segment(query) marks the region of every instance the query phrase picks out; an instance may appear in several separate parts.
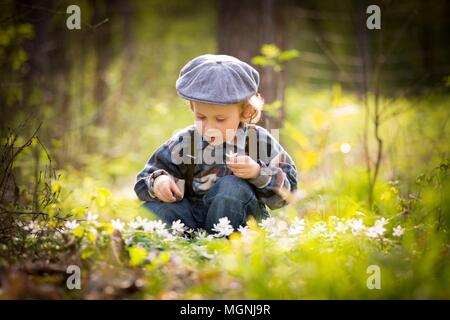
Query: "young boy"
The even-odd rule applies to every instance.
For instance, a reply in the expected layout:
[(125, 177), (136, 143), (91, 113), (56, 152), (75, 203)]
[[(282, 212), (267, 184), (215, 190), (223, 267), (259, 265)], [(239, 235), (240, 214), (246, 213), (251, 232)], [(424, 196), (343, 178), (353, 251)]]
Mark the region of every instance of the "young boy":
[(177, 94), (190, 101), (190, 105), (195, 117), (195, 124), (184, 129), (159, 147), (150, 158), (144, 168), (137, 176), (137, 182), (134, 189), (139, 199), (145, 202), (143, 206), (154, 213), (169, 225), (176, 220), (181, 220), (187, 227), (195, 230), (201, 228), (212, 234), (214, 224), (218, 223), (220, 218), (227, 217), (235, 230), (240, 226), (246, 226), (247, 215), (252, 215), (258, 220), (269, 216), (266, 205), (273, 210), (286, 205), (289, 194), (297, 188), (297, 171), (292, 159), (283, 148), (267, 130), (252, 124), (257, 122), (260, 116), (263, 102), (258, 93), (259, 75), (257, 71), (246, 63), (230, 56), (206, 54), (193, 59), (183, 67), (176, 83)]

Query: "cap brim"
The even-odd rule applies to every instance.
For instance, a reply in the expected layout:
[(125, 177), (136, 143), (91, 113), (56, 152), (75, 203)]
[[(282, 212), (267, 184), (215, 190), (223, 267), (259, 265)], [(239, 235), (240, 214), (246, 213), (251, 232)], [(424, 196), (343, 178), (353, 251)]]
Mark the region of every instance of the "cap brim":
[(194, 97), (190, 97), (181, 93), (182, 92), (177, 91), (177, 94), (181, 97), (187, 100), (192, 101), (203, 103), (213, 104), (220, 105), (234, 104), (239, 103), (248, 99), (254, 95), (256, 94), (256, 92), (249, 95), (240, 99), (235, 101), (233, 100), (224, 102), (210, 101), (206, 100), (198, 99)]

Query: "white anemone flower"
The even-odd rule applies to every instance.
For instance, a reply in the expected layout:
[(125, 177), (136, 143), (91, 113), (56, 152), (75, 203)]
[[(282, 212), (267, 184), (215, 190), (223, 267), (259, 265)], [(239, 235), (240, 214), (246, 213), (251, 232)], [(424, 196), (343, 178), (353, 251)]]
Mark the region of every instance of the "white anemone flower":
[(23, 227), (24, 230), (29, 231), (32, 233), (34, 233), (38, 232), (40, 228), (38, 223), (34, 221), (31, 221), (29, 224)]
[(264, 219), (259, 224), (263, 229), (272, 234), (269, 236), (273, 236), (278, 235), (282, 232), (288, 229), (288, 225), (285, 221), (281, 220), (271, 217)]
[(137, 216), (134, 220), (129, 222), (128, 225), (130, 228), (135, 229), (139, 229), (144, 227), (144, 226), (148, 221), (148, 219)]
[(340, 221), (339, 221), (336, 226), (335, 229), (336, 232), (340, 233), (344, 233), (348, 230), (348, 226), (342, 222)]
[(68, 221), (65, 223), (65, 227), (72, 230), (78, 227), (79, 225), (79, 223), (75, 220), (71, 220), (73, 221)]
[(375, 238), (383, 236), (386, 230), (383, 226), (389, 222), (384, 218), (382, 218), (374, 222), (376, 223), (374, 225), (374, 226), (367, 229), (366, 235), (371, 238)]
[(234, 230), (228, 217), (224, 217), (219, 219), (219, 223), (213, 225), (212, 231), (216, 232), (215, 236), (218, 237), (220, 237), (229, 236)]
[(320, 223), (317, 223), (313, 226), (312, 233), (314, 235), (326, 236), (327, 232), (327, 230), (325, 224), (322, 222), (318, 222)]
[(200, 240), (204, 240), (209, 241), (213, 240), (214, 237), (206, 232), (205, 230), (200, 228), (201, 229), (197, 229), (194, 233), (197, 239)]
[(299, 219), (296, 217), (292, 223), (290, 229), (289, 227), (288, 234), (291, 235), (298, 235), (303, 233), (305, 228), (305, 220), (303, 219)]
[(177, 220), (173, 222), (171, 226), (172, 232), (175, 234), (184, 234), (185, 230), (187, 229), (184, 223), (181, 222), (181, 220)]
[(393, 229), (393, 236), (397, 237), (401, 237), (404, 233), (405, 229), (400, 226), (399, 224), (398, 226)]
[(348, 220), (346, 224), (350, 227), (353, 234), (353, 235), (357, 235), (361, 233), (366, 227), (362, 219), (357, 219), (353, 218), (349, 220)]
[(97, 220), (99, 216), (97, 213), (95, 213), (88, 211), (86, 216), (86, 220), (89, 222), (92, 222)]
[(125, 223), (123, 222), (119, 219), (114, 219), (110, 221), (112, 222), (111, 223), (114, 229), (119, 231), (123, 231), (124, 227), (125, 227)]

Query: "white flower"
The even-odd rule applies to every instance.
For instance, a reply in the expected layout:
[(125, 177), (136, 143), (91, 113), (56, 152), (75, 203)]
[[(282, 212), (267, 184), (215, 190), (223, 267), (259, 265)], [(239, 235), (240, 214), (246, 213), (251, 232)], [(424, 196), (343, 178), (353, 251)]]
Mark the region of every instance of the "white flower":
[(366, 234), (368, 237), (373, 238), (377, 238), (379, 236), (379, 232), (375, 227), (371, 227), (367, 229)]
[(405, 229), (400, 226), (399, 224), (398, 226), (393, 229), (393, 236), (397, 237), (401, 237), (404, 233)]
[(118, 230), (119, 231), (123, 231), (125, 225), (124, 221), (123, 223), (120, 219), (113, 219), (111, 222), (112, 225), (114, 229)]
[(238, 232), (240, 232), (242, 234), (247, 234), (249, 231), (248, 226), (242, 226), (242, 225), (238, 227)]
[(347, 225), (350, 227), (353, 234), (353, 235), (357, 235), (361, 233), (365, 228), (365, 226), (362, 219), (357, 219), (353, 218), (347, 221)]
[(173, 222), (171, 228), (174, 234), (184, 234), (185, 230), (187, 229), (184, 223), (181, 222), (181, 220), (178, 220)]
[(383, 226), (389, 222), (383, 217), (382, 218), (376, 221), (375, 220), (375, 225), (379, 225)]
[(153, 220), (149, 220), (145, 218), (141, 218), (137, 217), (135, 222), (132, 227), (135, 227), (142, 228), (144, 232), (149, 233), (154, 233), (162, 238), (163, 240), (167, 241), (171, 241), (175, 239), (175, 237), (170, 233), (166, 227), (166, 223), (165, 223), (160, 220), (155, 221)]
[(270, 226), (274, 225), (275, 223), (275, 219), (270, 217), (269, 218), (263, 219), (259, 224), (262, 228), (266, 230), (270, 228)]
[(31, 221), (29, 224), (23, 227), (24, 230), (29, 231), (32, 233), (34, 233), (38, 232), (40, 228), (39, 227), (38, 223), (34, 222), (36, 221)]
[(325, 224), (322, 222), (318, 222), (320, 223), (316, 223), (313, 227), (312, 234), (315, 235), (322, 235), (326, 236), (327, 230)]
[(229, 236), (234, 230), (232, 226), (228, 217), (224, 217), (219, 219), (219, 223), (218, 224), (214, 224), (212, 230), (216, 232), (215, 236), (218, 237), (220, 237)]
[(348, 226), (343, 223), (340, 220), (337, 224), (337, 226), (335, 228), (336, 232), (341, 233), (345, 233), (347, 231), (348, 227)]
[(261, 221), (260, 225), (263, 229), (272, 234), (269, 236), (273, 236), (279, 234), (288, 228), (288, 224), (285, 221), (281, 220), (271, 217), (270, 217)]
[(212, 259), (217, 255), (215, 254), (209, 254), (206, 249), (207, 248), (203, 248), (203, 249), (204, 250), (200, 251), (200, 255), (205, 258), (208, 259)]
[(386, 230), (383, 226), (389, 222), (384, 218), (382, 218), (376, 221), (374, 226), (367, 229), (366, 235), (371, 238), (376, 238), (383, 235), (384, 234)]
[(138, 229), (144, 226), (144, 224), (148, 221), (145, 217), (144, 219), (139, 216), (137, 216), (134, 221), (129, 222), (128, 225), (130, 228), (134, 229)]
[(68, 221), (65, 223), (65, 227), (72, 230), (78, 227), (79, 225), (79, 223), (75, 220), (71, 220), (73, 221)]
[[(165, 223), (160, 220), (156, 220), (158, 221), (150, 221), (151, 223), (152, 224), (148, 224), (148, 231), (145, 232), (152, 232), (149, 230), (152, 230), (158, 234), (161, 235), (166, 235), (166, 232), (168, 232), (166, 228), (166, 223)], [(151, 225), (151, 228), (150, 226)]]
[(86, 220), (89, 221), (96, 221), (98, 219), (99, 215), (95, 213), (93, 213), (89, 211), (88, 213), (87, 211)]
[(196, 231), (194, 233), (197, 239), (200, 240), (204, 240), (209, 241), (213, 240), (214, 237), (211, 235), (210, 235), (204, 230), (200, 228)]
[(156, 225), (155, 221), (152, 221), (147, 219), (143, 219), (141, 223), (142, 229), (143, 227), (144, 232), (149, 233), (151, 233), (155, 231)]
[(336, 234), (335, 232), (327, 231), (323, 233), (323, 237), (328, 241), (334, 241), (335, 239)]
[(254, 230), (249, 229), (248, 226), (239, 226), (238, 230), (236, 231), (240, 232), (240, 233), (242, 237), (247, 239), (250, 240), (253, 235), (254, 235), (258, 233)]
[(130, 246), (131, 245), (133, 241), (133, 237), (131, 236), (127, 236), (129, 237), (125, 238), (125, 244), (126, 246)]
[(166, 228), (162, 229), (157, 229), (155, 230), (158, 236), (159, 236), (165, 241), (172, 241), (176, 239), (176, 237), (169, 232)]
[(303, 233), (305, 228), (305, 223), (304, 219), (299, 219), (296, 217), (292, 223), (290, 229), (288, 230), (288, 234), (291, 235), (298, 235)]

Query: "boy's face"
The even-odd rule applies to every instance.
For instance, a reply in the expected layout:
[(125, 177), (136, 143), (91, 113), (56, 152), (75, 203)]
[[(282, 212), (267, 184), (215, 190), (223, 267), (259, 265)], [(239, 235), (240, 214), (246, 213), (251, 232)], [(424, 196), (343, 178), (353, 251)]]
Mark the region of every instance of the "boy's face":
[(210, 144), (215, 145), (219, 145), (226, 141), (229, 142), (234, 138), (235, 134), (241, 120), (241, 108), (240, 104), (223, 105), (209, 104), (197, 102), (192, 102), (191, 106), (193, 110), (195, 118), (195, 124), (205, 140)]

